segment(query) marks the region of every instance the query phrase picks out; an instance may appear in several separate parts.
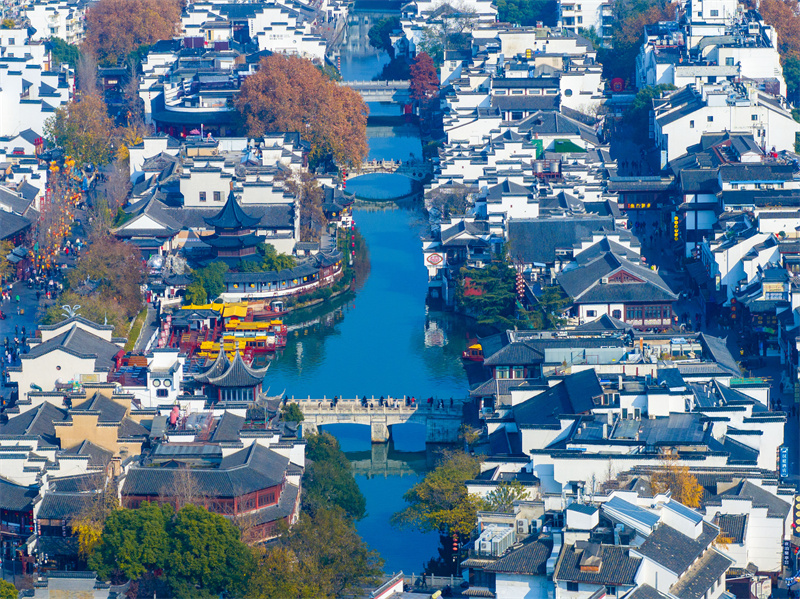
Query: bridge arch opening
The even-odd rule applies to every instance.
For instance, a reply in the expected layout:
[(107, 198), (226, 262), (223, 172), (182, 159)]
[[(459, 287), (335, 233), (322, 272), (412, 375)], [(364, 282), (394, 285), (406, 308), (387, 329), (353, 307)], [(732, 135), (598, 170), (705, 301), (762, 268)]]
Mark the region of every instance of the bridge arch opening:
[(371, 435), (371, 425), (354, 423), (335, 423), (320, 425), (318, 428), (320, 432), (328, 432), (338, 440), (341, 448), (345, 453), (358, 452), (367, 452), (371, 451), (372, 444)]
[(355, 194), (356, 198), (366, 200), (390, 201), (404, 198), (416, 193), (416, 182), (410, 178), (397, 173), (380, 173), (376, 172), (353, 177), (347, 181), (347, 191)]
[(419, 422), (409, 421), (407, 422), (394, 424), (389, 427), (391, 431), (391, 436), (394, 450), (401, 452), (421, 452), (426, 450), (426, 439), (427, 429), (425, 424)]

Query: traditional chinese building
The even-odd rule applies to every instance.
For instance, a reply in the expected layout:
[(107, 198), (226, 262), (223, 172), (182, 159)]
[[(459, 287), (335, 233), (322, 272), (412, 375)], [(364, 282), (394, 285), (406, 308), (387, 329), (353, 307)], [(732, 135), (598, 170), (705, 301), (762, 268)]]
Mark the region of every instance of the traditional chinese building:
[(257, 247), (260, 242), (255, 229), (260, 220), (246, 213), (240, 205), (231, 188), (225, 205), (215, 216), (203, 219), (209, 226), (213, 226), (215, 230), (214, 234), (202, 237), (202, 241), (213, 248), (215, 258), (222, 260), (232, 265), (238, 264), (241, 259), (257, 254)]
[(228, 358), (225, 351), (220, 351), (215, 361), (208, 370), (194, 377), (194, 382), (203, 386), (206, 396), (213, 401), (242, 401), (253, 402), (262, 389), (262, 383), (267, 371), (268, 367), (257, 369), (247, 366), (240, 353), (236, 353), (232, 362)]

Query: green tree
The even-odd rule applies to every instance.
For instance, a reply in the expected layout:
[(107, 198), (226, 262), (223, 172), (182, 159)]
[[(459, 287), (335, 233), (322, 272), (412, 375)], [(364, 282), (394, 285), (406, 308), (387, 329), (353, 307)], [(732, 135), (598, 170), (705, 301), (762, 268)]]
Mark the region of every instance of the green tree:
[(8, 240), (2, 240), (0, 243), (0, 280), (4, 279), (15, 271), (15, 267), (7, 258), (14, 248), (14, 244)]
[(512, 512), (514, 501), (524, 500), (528, 498), (529, 494), (528, 490), (518, 481), (515, 480), (510, 482), (501, 482), (497, 487), (487, 494), (486, 499), (487, 506), (490, 511), (499, 512)]
[(106, 520), (100, 542), (96, 547), (88, 562), (90, 568), (98, 572), (98, 576), (103, 580), (121, 575), (128, 579), (135, 580), (151, 570), (167, 567), (170, 544), (167, 525), (173, 514), (171, 506), (167, 505), (159, 506), (144, 501), (139, 508), (118, 510), (111, 513)]
[(53, 37), (48, 42), (50, 49), (52, 62), (51, 67), (52, 70), (57, 70), (61, 64), (69, 64), (74, 70), (77, 66), (81, 55), (80, 49), (76, 45), (67, 43), (67, 42), (57, 37)]
[[(192, 282), (187, 288), (186, 298), (190, 303), (197, 304), (203, 304), (210, 300), (214, 300), (225, 290), (224, 279), (224, 275), (228, 270), (228, 266), (223, 262), (217, 261), (209, 264), (203, 268), (195, 270), (191, 273)], [(202, 296), (201, 288), (205, 293), (205, 297)]]
[(251, 583), (251, 595), (252, 599), (293, 598), (308, 598), (333, 599), (344, 596), (361, 597), (365, 595), (365, 588), (377, 584), (381, 576), (382, 559), (364, 543), (357, 533), (352, 521), (341, 508), (317, 510), (313, 515), (301, 513), (300, 519), (290, 531), (282, 536), (279, 546), (264, 553)]
[(391, 34), (396, 30), (401, 28), (399, 17), (391, 16), (380, 20), (371, 27), (368, 33), (369, 41), (370, 45), (376, 49), (385, 51), (392, 60), (395, 56), (395, 51), (391, 39)]
[(19, 593), (14, 584), (5, 580), (0, 579), (0, 599), (17, 599)]
[(208, 301), (208, 297), (205, 289), (201, 281), (197, 280), (193, 280), (186, 288), (184, 298), (187, 304), (194, 305), (205, 305)]
[(479, 324), (498, 326), (513, 326), (518, 323), (515, 318), (516, 307), (515, 272), (510, 266), (507, 260), (503, 259), (482, 268), (462, 268), (456, 290), (456, 298), (459, 305), (467, 313), (477, 318)]
[(788, 55), (783, 60), (783, 72), (787, 87), (787, 95), (790, 100), (797, 101), (800, 97), (800, 57), (793, 55)]
[(72, 291), (67, 291), (61, 295), (57, 304), (48, 308), (42, 320), (43, 324), (55, 324), (64, 320), (67, 316), (62, 306), (66, 305), (73, 306), (78, 305), (77, 314), (99, 324), (107, 324), (114, 327), (114, 336), (124, 338), (128, 336), (130, 321), (125, 310), (118, 302), (111, 300), (105, 300), (97, 295), (79, 295)]
[(301, 422), (305, 419), (302, 411), (299, 407), (297, 403), (289, 402), (283, 410), (282, 415), (283, 420), (289, 422)]
[(501, 22), (510, 23), (525, 26), (531, 26), (541, 22), (546, 26), (552, 26), (556, 24), (558, 9), (556, 0), (497, 0), (498, 18)]
[(612, 42), (613, 50), (598, 52), (598, 58), (604, 67), (604, 76), (609, 79), (614, 77), (618, 77), (628, 80), (633, 78), (635, 67), (635, 60), (641, 46), (644, 26), (650, 24), (674, 18), (674, 7), (669, 0), (616, 0), (613, 6), (614, 18), (615, 22), (612, 33)]
[(280, 545), (267, 550), (262, 549), (257, 568), (251, 581), (251, 588), (247, 599), (271, 599), (279, 597), (289, 599), (317, 599), (323, 596), (317, 577), (308, 575), (316, 570), (311, 563), (302, 563), (296, 554), (286, 546)]
[(251, 549), (241, 541), (239, 530), (221, 515), (212, 513), (203, 507), (187, 504), (172, 519), (167, 527), (170, 543), (166, 572), (168, 582), (175, 597), (188, 599), (199, 597), (217, 597), (224, 593), (229, 596), (242, 596), (254, 568), (254, 558)]
[(633, 140), (640, 145), (646, 145), (650, 144), (649, 133), (649, 120), (653, 105), (653, 99), (658, 98), (663, 92), (675, 90), (675, 86), (671, 84), (661, 84), (654, 86), (649, 86), (640, 90), (636, 95), (631, 105), (624, 115), (624, 121), (630, 127), (633, 132)]
[(560, 286), (555, 285), (553, 286), (545, 286), (542, 290), (541, 294), (536, 298), (538, 302), (527, 313), (529, 325), (536, 330), (549, 330), (556, 329), (564, 323), (565, 319), (561, 316), (564, 311), (571, 304), (571, 299), (565, 294)]
[(10, 18), (4, 18), (0, 24), (0, 29), (12, 29), (16, 27), (16, 24), (14, 20)]
[(303, 477), (304, 481), (303, 505), (305, 510), (314, 513), (323, 509), (342, 508), (350, 518), (361, 519), (366, 513), (366, 501), (357, 485), (352, 473), (352, 466), (342, 451), (337, 440), (328, 432), (306, 437), (306, 457), (311, 463), (307, 466)]
[(441, 463), (422, 480), (406, 492), (403, 497), (409, 505), (403, 510), (392, 515), (392, 522), (395, 526), (416, 528), (424, 532), (437, 531), (443, 534), (458, 534), (463, 536), (471, 533), (477, 522), (477, 511), (484, 506), (483, 500), (478, 496), (468, 493), (465, 482), (476, 478), (480, 471), (480, 462), (478, 458), (465, 453), (449, 453)]

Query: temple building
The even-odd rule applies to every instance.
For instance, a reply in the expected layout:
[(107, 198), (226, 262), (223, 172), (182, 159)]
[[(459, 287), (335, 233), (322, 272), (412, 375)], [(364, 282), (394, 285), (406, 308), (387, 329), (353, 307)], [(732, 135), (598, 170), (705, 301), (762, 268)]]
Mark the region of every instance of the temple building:
[(239, 352), (236, 353), (232, 362), (228, 359), (225, 351), (220, 351), (217, 357), (208, 370), (195, 376), (194, 382), (202, 386), (205, 394), (211, 401), (220, 401), (224, 402), (239, 401), (251, 402), (255, 400), (262, 389), (262, 383), (269, 366), (259, 369), (247, 366)]
[(214, 257), (227, 263), (231, 266), (237, 265), (240, 260), (256, 254), (260, 241), (255, 229), (260, 219), (247, 214), (235, 197), (232, 188), (225, 205), (215, 216), (203, 219), (208, 225), (214, 227), (215, 232), (211, 235), (202, 237), (202, 241), (213, 248)]

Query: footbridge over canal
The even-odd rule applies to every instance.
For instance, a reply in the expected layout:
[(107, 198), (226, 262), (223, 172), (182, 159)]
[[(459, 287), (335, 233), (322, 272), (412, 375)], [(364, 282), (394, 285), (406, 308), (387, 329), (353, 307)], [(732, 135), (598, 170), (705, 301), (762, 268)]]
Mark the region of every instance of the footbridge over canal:
[(365, 102), (370, 103), (394, 103), (404, 105), (410, 104), (411, 100), (410, 87), (409, 81), (343, 81), (339, 84), (349, 87), (360, 94)]
[(437, 407), (437, 403), (428, 404), (426, 399), (411, 406), (406, 406), (404, 398), (390, 398), (380, 407), (379, 400), (374, 398), (368, 400), (366, 408), (362, 406), (362, 399), (340, 399), (335, 403), (330, 399), (286, 399), (298, 404), (304, 415), (302, 426), (304, 435), (318, 432), (318, 426), (338, 424), (358, 424), (370, 426), (372, 443), (387, 443), (390, 438), (390, 427), (397, 424), (416, 423), (426, 427), (426, 443), (453, 443), (458, 441), (459, 431), (463, 417), (463, 410), (461, 402), (456, 402), (452, 408), (447, 400), (445, 407)]

